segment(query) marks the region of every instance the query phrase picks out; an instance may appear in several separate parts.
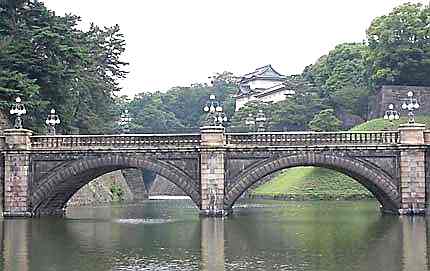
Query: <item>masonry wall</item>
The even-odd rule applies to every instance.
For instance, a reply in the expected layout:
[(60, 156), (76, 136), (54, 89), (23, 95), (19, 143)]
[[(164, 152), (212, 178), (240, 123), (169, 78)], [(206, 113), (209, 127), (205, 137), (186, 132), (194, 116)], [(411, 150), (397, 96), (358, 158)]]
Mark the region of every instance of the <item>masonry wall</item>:
[(420, 108), (416, 110), (416, 114), (430, 114), (430, 87), (404, 86), (393, 86), (387, 85), (382, 87), (378, 92), (377, 90), (376, 100), (370, 109), (370, 119), (383, 117), (383, 116), (388, 108), (389, 104), (393, 104), (398, 112), (403, 116), (407, 116), (408, 111), (401, 108), (401, 105), (407, 96), (408, 91), (412, 91), (414, 93), (414, 97), (417, 98)]
[(125, 170), (121, 170), (122, 174), (123, 175), (126, 182), (133, 194), (133, 200), (136, 201), (147, 199), (148, 197), (147, 185), (145, 181), (144, 170), (138, 169), (123, 169)]
[(401, 188), (402, 203), (400, 213), (416, 212), (421, 212), (425, 209), (426, 201), (426, 191), (425, 154), (425, 150), (417, 148), (417, 149), (409, 148), (411, 149), (402, 150), (401, 155), (400, 167), (401, 177)]
[(0, 218), (2, 217), (3, 213), (4, 195), (4, 159), (1, 155), (0, 158)]
[(159, 175), (157, 175), (149, 191), (149, 195), (160, 195), (181, 196), (185, 196), (185, 194), (180, 188), (170, 181)]
[(112, 203), (113, 199), (110, 190), (111, 186), (115, 184), (122, 188), (123, 193), (124, 191), (123, 198), (126, 201), (133, 201), (133, 194), (127, 184), (124, 177), (120, 171), (115, 171), (104, 175), (92, 181), (79, 190), (69, 201), (67, 205), (70, 206), (95, 205)]
[(3, 130), (10, 128), (11, 128), (6, 114), (4, 112), (0, 111), (0, 135), (3, 135)]

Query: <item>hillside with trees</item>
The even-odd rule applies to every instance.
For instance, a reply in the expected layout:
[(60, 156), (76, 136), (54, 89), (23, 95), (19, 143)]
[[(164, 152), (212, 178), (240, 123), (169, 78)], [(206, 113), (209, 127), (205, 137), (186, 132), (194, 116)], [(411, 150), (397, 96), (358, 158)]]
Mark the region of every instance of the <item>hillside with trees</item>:
[(118, 25), (102, 27), (92, 24), (88, 30), (84, 31), (77, 27), (81, 19), (74, 15), (57, 16), (54, 12), (47, 9), (42, 2), (34, 1), (1, 0), (0, 5), (0, 110), (7, 111), (10, 107), (15, 97), (20, 96), (27, 106), (26, 126), (40, 133), (45, 129), (43, 123), (47, 113), (51, 108), (55, 108), (61, 116), (62, 122), (61, 129), (63, 133), (107, 133), (111, 131), (114, 124), (114, 118), (118, 113), (114, 98), (115, 93), (119, 90), (118, 80), (126, 76), (125, 66), (128, 64), (120, 60), (125, 48), (125, 41)]
[(375, 18), (367, 30), (367, 40), (361, 43), (354, 42), (339, 44), (332, 50), (304, 69), (302, 74), (289, 76), (288, 85), (298, 93), (285, 101), (272, 104), (256, 102), (249, 103), (238, 112), (234, 112), (234, 95), (237, 91), (235, 75), (229, 72), (217, 73), (213, 79), (213, 84), (197, 83), (190, 86), (179, 86), (153, 92), (142, 92), (133, 98), (118, 97), (119, 80), (126, 77), (126, 63), (120, 59), (125, 49), (125, 40), (118, 25), (103, 27), (92, 24), (87, 31), (78, 27), (81, 18), (71, 14), (59, 16), (45, 7), (41, 1), (1, 0), (0, 8), (0, 110), (7, 112), (16, 96), (22, 97), (28, 109), (27, 127), (42, 133), (45, 129), (43, 122), (49, 109), (55, 107), (62, 120), (60, 129), (63, 134), (80, 133), (110, 133), (119, 131), (118, 120), (121, 111), (128, 109), (132, 118), (131, 131), (137, 133), (197, 131), (204, 117), (202, 110), (210, 94), (215, 94), (222, 104), (230, 120), (226, 125), (229, 131), (249, 131), (244, 118), (263, 109), (268, 118), (268, 129), (275, 131), (313, 130), (317, 131), (346, 129), (367, 119), (369, 106), (374, 100), (375, 92), (381, 84), (415, 85), (420, 86), (429, 85), (430, 61), (429, 23), (430, 19), (430, 10), (428, 6), (407, 3), (397, 7), (389, 14)]

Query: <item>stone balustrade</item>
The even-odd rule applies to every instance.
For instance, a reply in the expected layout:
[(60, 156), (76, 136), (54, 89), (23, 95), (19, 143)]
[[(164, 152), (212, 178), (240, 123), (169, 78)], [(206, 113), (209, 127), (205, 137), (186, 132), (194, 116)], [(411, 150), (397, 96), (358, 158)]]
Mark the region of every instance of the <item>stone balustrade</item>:
[[(399, 132), (395, 131), (383, 131), (379, 132), (277, 132), (255, 133), (225, 133), (226, 144), (231, 145), (249, 145), (272, 146), (291, 146), (326, 145), (390, 145), (399, 143)], [(68, 135), (46, 136), (31, 136), (31, 145), (32, 149), (45, 149), (102, 148), (139, 148), (164, 146), (193, 147), (201, 145), (201, 138), (200, 134), (139, 134), (131, 135)], [(3, 145), (4, 137), (0, 137), (0, 149)], [(430, 143), (430, 133), (427, 137)]]
[(384, 145), (399, 144), (399, 132), (395, 131), (382, 131), (378, 132), (288, 132), (290, 133), (280, 132), (254, 133), (226, 133), (226, 143), (230, 145), (245, 145), (274, 146), (297, 146), (320, 145)]
[(426, 130), (425, 132), (424, 130), (424, 140), (425, 144), (430, 144), (430, 130)]
[(164, 135), (156, 134), (130, 134), (126, 135), (75, 135), (39, 136), (31, 136), (31, 143), (32, 149), (65, 149), (106, 148), (135, 148), (156, 147), (160, 146), (165, 147), (171, 146), (178, 147), (192, 147), (200, 144), (200, 134), (168, 134)]

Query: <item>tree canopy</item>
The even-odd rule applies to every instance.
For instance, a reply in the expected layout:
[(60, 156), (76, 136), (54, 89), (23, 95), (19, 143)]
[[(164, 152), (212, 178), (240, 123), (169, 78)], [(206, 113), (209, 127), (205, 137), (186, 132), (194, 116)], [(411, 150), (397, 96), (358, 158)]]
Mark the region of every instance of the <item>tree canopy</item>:
[(360, 43), (344, 43), (338, 45), (326, 55), (319, 58), (316, 63), (305, 68), (303, 75), (305, 79), (326, 91), (332, 92), (337, 91), (347, 86), (360, 87), (367, 87), (369, 83), (368, 79), (367, 70), (368, 70), (365, 62), (367, 50), (367, 45)]
[(406, 3), (395, 8), (391, 13), (375, 18), (371, 24), (367, 31), (367, 35), (369, 50), (368, 61), (372, 77), (371, 78), (375, 84), (380, 85), (384, 84), (401, 85), (430, 86), (430, 52), (430, 7), (419, 4)]
[(38, 132), (44, 131), (44, 119), (51, 108), (55, 108), (62, 119), (61, 131), (65, 133), (106, 133), (119, 131), (117, 120), (123, 110), (128, 109), (132, 118), (131, 131), (136, 133), (173, 132), (197, 131), (205, 116), (202, 110), (210, 94), (215, 94), (230, 119), (226, 126), (235, 131), (244, 131), (255, 129), (246, 125), (245, 120), (251, 113), (254, 117), (260, 109), (265, 113), (268, 121), (267, 128), (274, 130), (331, 130), (324, 122), (331, 122), (332, 127), (338, 127), (337, 115), (348, 113), (366, 119), (368, 104), (377, 86), (384, 84), (430, 86), (430, 8), (419, 4), (404, 4), (397, 7), (389, 14), (375, 18), (367, 30), (367, 41), (360, 43), (342, 43), (310, 65), (298, 76), (290, 76), (286, 84), (297, 93), (283, 101), (275, 103), (252, 102), (234, 113), (235, 94), (237, 90), (236, 77), (230, 72), (217, 73), (212, 78), (212, 84), (198, 83), (187, 86), (173, 87), (167, 91), (145, 92), (138, 94), (132, 99), (115, 96), (120, 88), (118, 82), (126, 76), (126, 63), (120, 59), (125, 49), (125, 40), (118, 25), (102, 27), (93, 24), (85, 31), (78, 28), (80, 17), (70, 14), (59, 16), (46, 8), (42, 2), (27, 0), (0, 0), (0, 110), (7, 111), (16, 97), (20, 95), (28, 109), (26, 126)]
[(188, 87), (174, 87), (165, 92), (161, 92), (149, 93), (145, 92), (137, 95), (129, 104), (129, 109), (133, 118), (132, 131), (138, 133), (185, 132), (194, 132), (198, 130), (205, 116), (203, 109), (211, 94), (215, 95), (217, 100), (222, 104), (224, 110), (229, 117), (233, 115), (234, 109), (234, 101), (233, 94), (237, 93), (237, 88), (233, 81), (231, 73), (225, 72), (214, 75), (211, 86), (204, 84), (194, 84)]
[(121, 55), (124, 51), (125, 42), (118, 25), (102, 28), (92, 24), (87, 32), (76, 28), (80, 18), (73, 15), (58, 16), (53, 12), (49, 10), (40, 1), (0, 1), (0, 97), (2, 101), (0, 109), (7, 110), (16, 96), (21, 96), (29, 110), (29, 120), (26, 124), (36, 131), (42, 131), (44, 127), (44, 120), (50, 108), (54, 108), (61, 114), (62, 128), (65, 132), (98, 133), (106, 132), (111, 130), (114, 122), (114, 93), (119, 90), (118, 80), (125, 77), (124, 65), (128, 64), (120, 60)]
[(313, 117), (313, 119), (309, 122), (309, 126), (312, 131), (321, 132), (330, 132), (337, 131), (340, 129), (341, 125), (341, 121), (338, 119), (336, 117), (333, 109), (326, 109), (321, 111)]

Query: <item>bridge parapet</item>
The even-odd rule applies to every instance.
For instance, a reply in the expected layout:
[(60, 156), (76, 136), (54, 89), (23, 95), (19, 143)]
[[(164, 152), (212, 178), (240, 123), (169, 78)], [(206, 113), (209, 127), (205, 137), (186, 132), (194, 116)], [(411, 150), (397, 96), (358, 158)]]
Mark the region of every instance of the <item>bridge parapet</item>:
[(5, 136), (0, 136), (0, 150), (6, 149), (5, 148)]
[(381, 131), (377, 132), (287, 132), (289, 133), (281, 132), (249, 133), (226, 133), (226, 143), (230, 145), (248, 145), (271, 146), (298, 146), (321, 145), (393, 145), (399, 143), (399, 132), (395, 131)]
[(31, 143), (32, 149), (51, 149), (55, 148), (56, 150), (69, 149), (100, 149), (123, 148), (141, 148), (164, 147), (192, 147), (200, 145), (201, 138), (200, 134), (171, 134), (167, 135), (157, 134), (129, 134), (125, 135), (75, 135), (39, 136), (31, 136)]
[(425, 132), (424, 130), (424, 143), (426, 144), (430, 144), (430, 130), (426, 130)]

